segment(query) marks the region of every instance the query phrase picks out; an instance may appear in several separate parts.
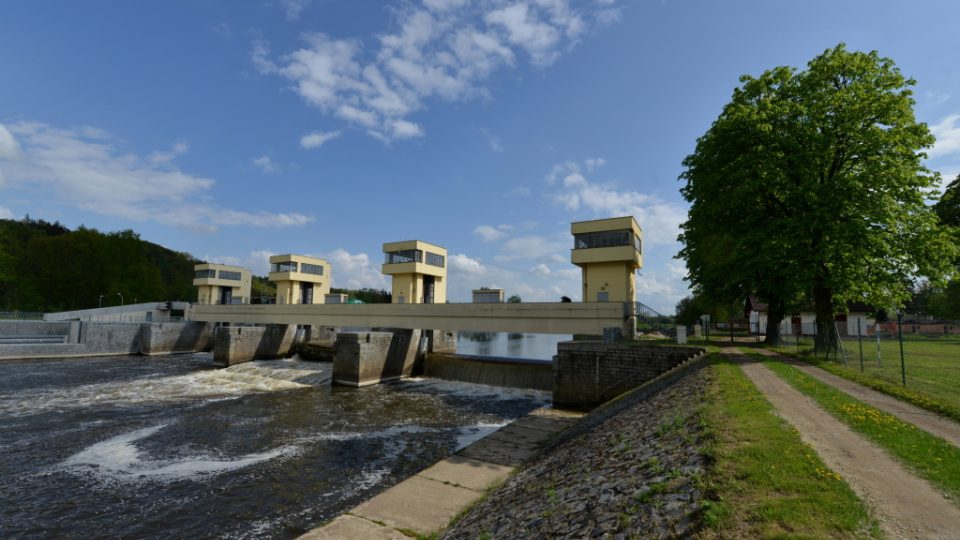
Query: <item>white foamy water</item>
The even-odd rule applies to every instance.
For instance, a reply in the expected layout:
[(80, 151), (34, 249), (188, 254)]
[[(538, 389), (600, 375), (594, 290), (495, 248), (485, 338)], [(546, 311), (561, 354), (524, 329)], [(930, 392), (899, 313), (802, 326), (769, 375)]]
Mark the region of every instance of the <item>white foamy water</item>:
[(327, 381), (329, 368), (319, 364), (288, 360), (284, 361), (260, 361), (241, 364), (224, 369), (209, 369), (182, 375), (150, 377), (135, 380), (93, 384), (67, 388), (49, 389), (40, 389), (0, 395), (0, 416), (19, 416), (61, 410), (65, 411), (101, 405), (132, 405), (159, 402), (229, 399), (252, 393), (261, 393), (304, 388)]
[(152, 460), (145, 457), (135, 443), (153, 435), (164, 428), (167, 424), (162, 424), (132, 431), (92, 445), (67, 459), (63, 464), (64, 469), (75, 473), (92, 474), (103, 480), (126, 481), (139, 481), (145, 479), (168, 482), (188, 478), (211, 475), (234, 470), (296, 452), (297, 446), (284, 446), (264, 452), (252, 454), (230, 459), (219, 459), (207, 456), (194, 456), (170, 460)]

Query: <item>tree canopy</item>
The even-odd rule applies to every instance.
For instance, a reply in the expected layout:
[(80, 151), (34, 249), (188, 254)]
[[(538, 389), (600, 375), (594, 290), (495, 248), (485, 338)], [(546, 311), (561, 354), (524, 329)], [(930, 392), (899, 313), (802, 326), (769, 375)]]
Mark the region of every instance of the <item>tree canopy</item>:
[(196, 293), (192, 283), (195, 260), (189, 255), (173, 251), (140, 239), (132, 230), (108, 233), (82, 227), (72, 231), (58, 223), (52, 223), (27, 217), (19, 221), (0, 219), (0, 310), (41, 311), (56, 311), (98, 307), (100, 294), (104, 295), (104, 305), (113, 305), (119, 301), (118, 292), (130, 303), (136, 299), (141, 301), (190, 300)]
[(771, 305), (769, 325), (778, 325), (783, 315), (801, 303), (814, 302), (820, 337), (827, 336), (836, 311), (853, 299), (881, 306), (901, 305), (911, 296), (907, 284), (917, 276), (926, 276), (934, 283), (941, 283), (949, 276), (957, 249), (950, 230), (942, 228), (927, 200), (940, 178), (922, 165), (923, 151), (935, 142), (926, 125), (915, 121), (910, 87), (916, 82), (903, 76), (892, 61), (875, 52), (850, 52), (842, 43), (811, 60), (804, 71), (780, 66), (755, 77), (744, 75), (732, 98), (684, 162), (682, 195), (692, 204), (680, 238), (685, 245), (678, 256), (686, 260), (693, 289), (714, 298), (731, 301), (753, 292)]

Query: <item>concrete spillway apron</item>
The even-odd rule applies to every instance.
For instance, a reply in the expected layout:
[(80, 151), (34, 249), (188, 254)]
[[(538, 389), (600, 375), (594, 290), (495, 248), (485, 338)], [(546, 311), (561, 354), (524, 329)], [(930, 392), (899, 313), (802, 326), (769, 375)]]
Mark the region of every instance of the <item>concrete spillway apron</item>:
[(803, 440), (815, 450), (829, 468), (841, 475), (851, 488), (875, 510), (877, 517), (888, 536), (895, 538), (956, 538), (960, 529), (960, 510), (927, 482), (913, 475), (879, 447), (868, 441), (822, 409), (810, 398), (796, 390), (763, 365), (743, 355), (734, 347), (723, 351), (739, 362), (743, 371), (772, 404), (780, 416), (797, 429)]
[(541, 408), (463, 449), (456, 455), (446, 459), (381, 493), (328, 523), (303, 535), (300, 539), (409, 539), (401, 530), (426, 535), (441, 529), (462, 510), (484, 495), (487, 489), (505, 479), (514, 469), (538, 454), (543, 445), (554, 436), (572, 425), (582, 414), (557, 411), (552, 409)]

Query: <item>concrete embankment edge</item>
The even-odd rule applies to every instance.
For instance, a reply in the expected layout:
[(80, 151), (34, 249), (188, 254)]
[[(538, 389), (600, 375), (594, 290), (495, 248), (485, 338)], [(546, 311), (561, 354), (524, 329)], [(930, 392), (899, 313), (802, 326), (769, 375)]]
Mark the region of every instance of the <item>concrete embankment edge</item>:
[(443, 529), (462, 511), (485, 496), (489, 489), (503, 481), (523, 464), (569, 440), (598, 427), (607, 420), (647, 399), (708, 364), (708, 355), (704, 352), (697, 356), (595, 409), (588, 414), (544, 408), (539, 409), (463, 449), (459, 453), (392, 487), (324, 525), (300, 537), (308, 540), (366, 538), (403, 539), (410, 532), (427, 535)]
[(599, 406), (586, 415), (570, 429), (563, 432), (553, 439), (542, 449), (545, 453), (561, 444), (593, 429), (612, 417), (642, 401), (646, 400), (684, 377), (701, 369), (709, 364), (709, 355), (704, 351), (697, 356), (647, 382), (642, 384)]
[(570, 427), (581, 414), (541, 408), (465, 448), (458, 453), (389, 488), (324, 525), (313, 530), (301, 537), (309, 540), (326, 539), (406, 538), (405, 533), (429, 534), (443, 528), (460, 512), (484, 496), (487, 490), (503, 481), (521, 464), (539, 453), (540, 447), (561, 431)]

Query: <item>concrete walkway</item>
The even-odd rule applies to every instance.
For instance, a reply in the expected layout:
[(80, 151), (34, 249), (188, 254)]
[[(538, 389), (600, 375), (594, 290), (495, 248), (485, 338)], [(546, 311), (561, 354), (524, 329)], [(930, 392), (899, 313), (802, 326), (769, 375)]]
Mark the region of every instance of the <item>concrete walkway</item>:
[(517, 467), (536, 456), (546, 442), (575, 423), (583, 414), (540, 408), (463, 449), (455, 455), (442, 461), (375, 496), (328, 523), (303, 535), (300, 539), (407, 539), (410, 533), (426, 535), (441, 530), (461, 511), (483, 496), (490, 487), (499, 484)]
[(875, 408), (888, 413), (900, 419), (947, 441), (960, 448), (960, 424), (949, 418), (913, 405), (849, 380), (840, 377), (817, 367), (777, 353), (766, 349), (754, 349), (760, 354), (783, 361), (811, 376)]
[(871, 506), (886, 535), (893, 538), (956, 538), (960, 527), (960, 510), (926, 481), (915, 476), (880, 448), (860, 435), (819, 407), (814, 400), (799, 392), (754, 358), (746, 357), (735, 347), (722, 351), (738, 361), (744, 373), (768, 399), (779, 415), (798, 431), (802, 439), (814, 449), (828, 467), (839, 474), (857, 494)]

